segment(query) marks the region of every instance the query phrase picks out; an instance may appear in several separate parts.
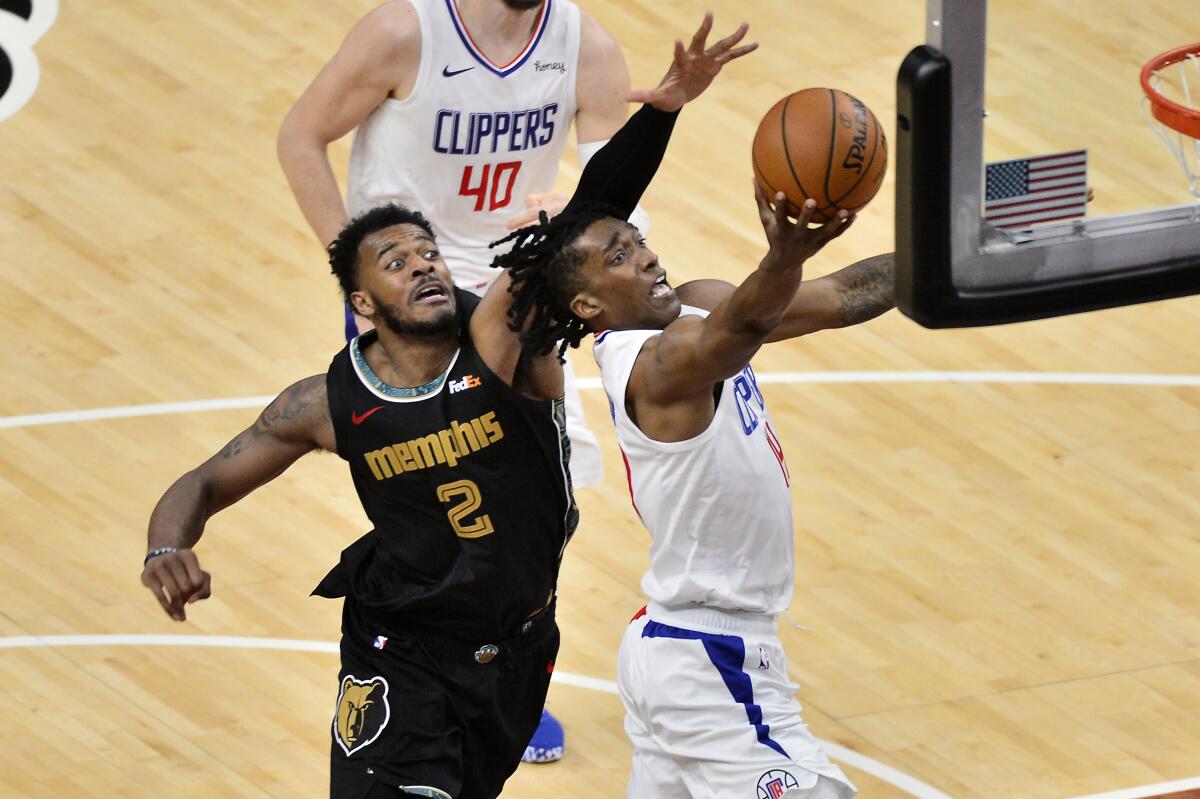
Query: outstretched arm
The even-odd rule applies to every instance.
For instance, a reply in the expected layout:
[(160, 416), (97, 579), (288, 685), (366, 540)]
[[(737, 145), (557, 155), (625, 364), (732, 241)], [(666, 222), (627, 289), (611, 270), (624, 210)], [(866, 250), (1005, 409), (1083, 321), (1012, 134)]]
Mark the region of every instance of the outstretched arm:
[(168, 550), (149, 559), (140, 578), (170, 616), (179, 621), (186, 619), (185, 604), (209, 597), (210, 576), (201, 570), (191, 547), (200, 539), (209, 518), (280, 474), (303, 455), (315, 449), (335, 450), (336, 446), (323, 374), (294, 383), (277, 397), (249, 427), (203, 464), (177, 479), (158, 502), (149, 522), (148, 552)]
[(581, 205), (600, 203), (613, 206), (621, 218), (628, 218), (656, 172), (665, 152), (679, 109), (704, 91), (727, 62), (747, 54), (757, 48), (757, 44), (737, 46), (749, 28), (745, 22), (731, 35), (706, 48), (706, 39), (712, 27), (713, 17), (709, 11), (686, 50), (681, 40), (675, 42), (674, 61), (659, 86), (652, 90), (631, 91), (627, 100), (645, 103), (587, 164), (574, 194), (567, 206), (568, 211)]
[(773, 342), (801, 336), (824, 329), (847, 327), (868, 321), (895, 307), (894, 292), (894, 253), (886, 253), (864, 259), (824, 277), (802, 283), (796, 293), (782, 321), (772, 332), (766, 341)]
[[(697, 317), (684, 318), (671, 324), (662, 334), (648, 342), (634, 369), (632, 387), (649, 401), (674, 402), (706, 394), (714, 383), (738, 373), (783, 321), (800, 286), (804, 262), (851, 226), (853, 219), (843, 212), (819, 228), (808, 227), (816, 206), (812, 199), (805, 203), (796, 222), (789, 220), (782, 193), (772, 208), (761, 189), (756, 186), (756, 200), (770, 247), (755, 272), (723, 299), (711, 306), (711, 312), (703, 321)], [(699, 293), (689, 284), (680, 288), (680, 300), (691, 304)]]

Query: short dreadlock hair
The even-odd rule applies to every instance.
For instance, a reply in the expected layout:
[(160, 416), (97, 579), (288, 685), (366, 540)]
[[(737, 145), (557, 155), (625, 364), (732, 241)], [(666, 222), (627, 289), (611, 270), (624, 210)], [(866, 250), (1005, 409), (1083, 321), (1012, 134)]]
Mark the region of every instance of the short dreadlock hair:
[(612, 206), (591, 204), (569, 209), (550, 220), (543, 210), (537, 223), (518, 230), (489, 246), (514, 242), (510, 251), (495, 257), (492, 266), (509, 270), (511, 278), (509, 292), (514, 296), (508, 312), (510, 330), (521, 331), (532, 313), (532, 319), (520, 337), (525, 355), (542, 356), (557, 348), (560, 359), (568, 347), (577, 347), (589, 330), (585, 322), (570, 310), (570, 302), (584, 286), (579, 270), (587, 255), (574, 244), (588, 227), (596, 221), (607, 218), (622, 219), (622, 215)]
[(432, 227), (421, 213), (398, 204), (392, 203), (372, 208), (357, 216), (345, 225), (337, 237), (327, 248), (332, 273), (336, 276), (346, 301), (350, 302), (350, 295), (358, 289), (357, 268), (359, 246), (365, 237), (380, 230), (400, 224), (410, 224), (418, 226), (436, 240)]

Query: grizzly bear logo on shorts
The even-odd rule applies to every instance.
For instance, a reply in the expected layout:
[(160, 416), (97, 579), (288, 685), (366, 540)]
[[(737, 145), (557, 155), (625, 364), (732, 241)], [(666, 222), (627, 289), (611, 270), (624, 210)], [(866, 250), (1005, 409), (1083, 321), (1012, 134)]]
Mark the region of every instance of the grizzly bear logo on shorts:
[(333, 726), (333, 736), (347, 756), (365, 747), (377, 739), (389, 721), (390, 709), (387, 697), (389, 689), (386, 679), (381, 676), (360, 680), (348, 674), (342, 681)]

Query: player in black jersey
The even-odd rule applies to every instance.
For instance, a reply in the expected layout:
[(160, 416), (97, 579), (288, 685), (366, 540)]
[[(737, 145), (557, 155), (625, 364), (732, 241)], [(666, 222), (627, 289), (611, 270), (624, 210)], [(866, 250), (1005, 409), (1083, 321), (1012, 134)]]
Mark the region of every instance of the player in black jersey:
[[(507, 273), (480, 299), (454, 289), (429, 224), (419, 213), (388, 205), (351, 221), (331, 248), (331, 263), (350, 304), (376, 326), (335, 355), (328, 372), (299, 381), (274, 399), (251, 427), (168, 489), (152, 514), (142, 581), (174, 620), (185, 620), (185, 605), (210, 596), (210, 579), (192, 551), (211, 516), (277, 476), (308, 451), (330, 450), (348, 461), (358, 494), (375, 529), (351, 545), (314, 593), (344, 599), (338, 703), (332, 726), (331, 797), (425, 796), (446, 799), (493, 799), (516, 767), (539, 719), (558, 646), (553, 603), (560, 559), (576, 523), (562, 410), (563, 374), (557, 356), (523, 354), (518, 333), (509, 328), (512, 304)], [(746, 28), (706, 49), (709, 15), (687, 50), (677, 42), (674, 64), (658, 88), (630, 96), (646, 103), (589, 163), (572, 202), (636, 203), (661, 161), (678, 109), (705, 89), (726, 62), (754, 49), (736, 46)]]

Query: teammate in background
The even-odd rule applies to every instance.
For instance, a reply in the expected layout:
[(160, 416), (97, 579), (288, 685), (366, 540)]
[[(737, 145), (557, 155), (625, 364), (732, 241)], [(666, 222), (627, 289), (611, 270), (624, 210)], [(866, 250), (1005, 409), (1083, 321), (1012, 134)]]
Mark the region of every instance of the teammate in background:
[[(288, 114), (278, 135), (278, 156), (300, 208), (322, 245), (328, 245), (350, 216), (387, 202), (398, 202), (436, 221), (440, 248), (457, 285), (481, 296), (496, 275), (488, 245), (514, 228), (535, 220), (542, 207), (554, 214), (566, 199), (551, 193), (572, 122), (584, 165), (626, 120), (629, 75), (621, 50), (611, 35), (569, 0), (393, 0), (365, 15)], [(598, 441), (586, 424), (573, 372), (567, 365), (567, 406), (575, 487), (587, 487), (604, 478)], [(344, 205), (327, 154), (328, 145), (356, 128)], [(347, 339), (359, 331), (347, 305)], [(635, 209), (633, 221), (645, 230), (645, 215)]]
[(756, 270), (737, 288), (720, 280), (697, 280), (672, 289), (657, 258), (620, 209), (574, 209), (513, 234), (516, 246), (499, 260), (511, 277), (525, 351), (541, 354), (577, 344), (587, 332), (597, 333), (594, 348), (627, 467), (633, 504), (652, 537), (650, 567), (641, 584), (650, 601), (630, 625), (621, 645), (618, 674), (628, 733), (636, 749), (627, 793), (630, 799), (742, 796), (757, 782), (758, 795), (796, 799), (847, 799), (856, 791), (842, 771), (830, 763), (803, 722), (777, 634), (776, 618), (791, 602), (794, 577), (793, 528), (788, 468), (749, 361), (763, 344), (866, 321), (893, 307), (893, 255), (869, 258), (821, 279), (801, 283), (803, 262), (852, 224), (844, 213), (819, 228), (808, 227), (815, 205), (810, 199), (795, 223), (788, 219), (782, 193), (771, 204), (757, 185), (756, 198), (770, 248)]
[[(361, 502), (376, 528), (349, 547), (314, 593), (344, 598), (339, 698), (332, 726), (331, 797), (418, 796), (442, 799), (493, 799), (515, 769), (540, 715), (559, 643), (554, 617), (557, 571), (577, 518), (568, 472), (561, 363), (553, 353), (537, 357), (524, 352), (510, 322), (513, 300), (503, 273), (482, 299), (453, 286), (428, 222), (418, 212), (388, 204), (352, 219), (330, 247), (330, 261), (348, 302), (376, 325), (336, 354), (327, 373), (302, 380), (285, 390), (251, 426), (205, 463), (177, 480), (159, 501), (151, 518), (142, 580), (171, 617), (183, 622), (186, 605), (210, 596), (210, 581), (192, 550), (211, 516), (276, 477), (309, 451), (330, 450), (348, 461)], [(709, 15), (687, 51), (677, 44), (674, 63), (658, 89), (631, 95), (646, 101), (585, 170), (574, 199), (633, 207), (661, 161), (679, 107), (702, 92), (725, 63), (755, 48), (737, 46), (747, 27), (706, 49)]]

